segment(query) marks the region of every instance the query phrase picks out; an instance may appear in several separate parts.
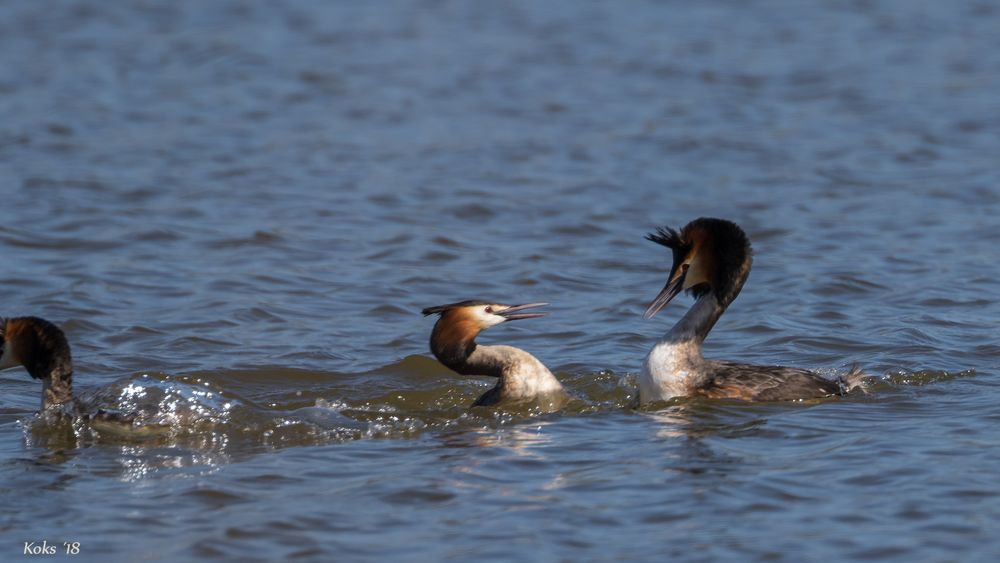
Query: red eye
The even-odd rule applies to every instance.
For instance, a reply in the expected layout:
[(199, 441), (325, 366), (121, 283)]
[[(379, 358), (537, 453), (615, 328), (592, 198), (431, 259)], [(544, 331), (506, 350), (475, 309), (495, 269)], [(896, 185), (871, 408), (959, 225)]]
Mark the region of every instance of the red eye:
[(491, 306), (487, 306), (485, 309), (485, 312), (488, 313), (493, 313), (493, 309)]

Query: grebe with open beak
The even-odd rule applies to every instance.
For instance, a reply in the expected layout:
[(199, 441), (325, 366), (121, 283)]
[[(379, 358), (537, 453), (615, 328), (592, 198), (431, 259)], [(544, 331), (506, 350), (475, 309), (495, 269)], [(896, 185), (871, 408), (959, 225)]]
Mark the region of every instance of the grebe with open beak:
[(759, 366), (703, 359), (702, 343), (717, 321), (741, 291), (751, 269), (752, 253), (750, 242), (742, 229), (730, 221), (712, 218), (699, 218), (689, 223), (678, 232), (665, 226), (646, 238), (671, 249), (673, 253), (673, 262), (667, 284), (645, 311), (645, 319), (653, 316), (683, 290), (688, 290), (697, 301), (651, 350), (638, 380), (640, 401), (645, 403), (679, 397), (696, 396), (761, 401), (812, 399), (844, 394), (860, 384), (862, 374), (857, 370), (833, 381), (808, 370), (775, 366)]
[(480, 332), (503, 322), (544, 316), (544, 313), (527, 313), (521, 311), (542, 306), (547, 303), (534, 303), (518, 305), (508, 305), (476, 300), (472, 300), (423, 309), (424, 316), (440, 314), (432, 332), (430, 342), (431, 351), (442, 364), (462, 375), (483, 375), (497, 377), (498, 383), (474, 402), (472, 406), (489, 406), (511, 402), (548, 401), (551, 406), (560, 407), (568, 398), (561, 384), (541, 362), (529, 353), (515, 347), (500, 345), (478, 345), (474, 340)]

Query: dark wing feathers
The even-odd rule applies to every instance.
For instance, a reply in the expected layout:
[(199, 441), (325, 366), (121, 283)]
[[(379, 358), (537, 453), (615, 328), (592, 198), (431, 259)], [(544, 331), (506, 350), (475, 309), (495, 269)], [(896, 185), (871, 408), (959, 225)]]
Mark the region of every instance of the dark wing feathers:
[(495, 386), (483, 394), (474, 402), (472, 406), (493, 406), (499, 404), (502, 398), (502, 395), (498, 386)]
[(711, 387), (722, 389), (740, 389), (744, 395), (752, 400), (765, 401), (778, 401), (821, 398), (845, 393), (841, 381), (828, 379), (808, 370), (775, 366), (756, 366), (727, 362), (713, 362), (714, 372)]

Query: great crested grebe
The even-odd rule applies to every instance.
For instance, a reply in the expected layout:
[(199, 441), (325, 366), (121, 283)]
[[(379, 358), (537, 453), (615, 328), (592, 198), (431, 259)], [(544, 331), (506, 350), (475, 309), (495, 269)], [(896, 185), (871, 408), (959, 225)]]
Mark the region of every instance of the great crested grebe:
[(510, 402), (549, 401), (552, 406), (561, 405), (568, 397), (559, 382), (541, 362), (529, 353), (515, 347), (500, 345), (477, 345), (475, 338), (481, 331), (506, 321), (540, 317), (546, 313), (525, 313), (520, 311), (542, 306), (547, 303), (534, 303), (518, 305), (507, 305), (477, 300), (472, 300), (423, 309), (423, 315), (440, 314), (431, 334), (430, 347), (435, 357), (445, 366), (462, 375), (483, 375), (497, 377), (498, 383), (474, 402), (472, 406), (487, 406)]
[(41, 407), (44, 412), (72, 401), (72, 382), (73, 370), (70, 349), (63, 331), (49, 321), (35, 317), (20, 317), (8, 319), (0, 319), (0, 343), (2, 347), (0, 358), (0, 370), (22, 365), (33, 379), (41, 379), (43, 386)]
[(84, 406), (75, 401), (72, 390), (73, 368), (69, 344), (62, 330), (54, 324), (42, 318), (28, 316), (6, 319), (0, 318), (0, 370), (19, 366), (23, 366), (32, 378), (41, 380), (43, 385), (41, 401), (41, 413), (46, 414), (84, 416), (92, 422), (124, 424), (133, 424), (134, 416), (100, 410), (87, 414)]
[(673, 250), (673, 264), (666, 285), (645, 311), (645, 319), (653, 316), (683, 290), (688, 290), (697, 301), (650, 351), (638, 381), (640, 401), (644, 403), (684, 396), (697, 396), (758, 401), (772, 401), (810, 399), (844, 394), (860, 384), (862, 374), (856, 369), (836, 380), (830, 380), (808, 370), (775, 366), (759, 366), (703, 359), (702, 343), (714, 325), (740, 292), (750, 272), (752, 261), (751, 245), (744, 231), (733, 222), (714, 218), (699, 218), (689, 223), (678, 232), (667, 227), (661, 228), (645, 238)]

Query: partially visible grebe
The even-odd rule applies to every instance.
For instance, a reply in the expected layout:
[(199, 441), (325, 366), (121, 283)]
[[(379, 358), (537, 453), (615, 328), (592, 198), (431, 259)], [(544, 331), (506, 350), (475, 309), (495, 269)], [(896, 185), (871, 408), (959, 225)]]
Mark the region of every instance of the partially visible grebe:
[(23, 366), (32, 378), (41, 380), (43, 385), (41, 406), (43, 412), (72, 402), (72, 383), (73, 369), (69, 345), (62, 330), (49, 321), (35, 317), (19, 317), (21, 318), (0, 319), (0, 343), (2, 347), (0, 358), (0, 369)]
[(133, 416), (99, 410), (88, 414), (84, 406), (75, 401), (72, 390), (73, 368), (69, 344), (62, 330), (52, 323), (42, 318), (28, 316), (8, 319), (0, 318), (0, 370), (19, 366), (23, 366), (32, 378), (41, 380), (43, 387), (41, 401), (42, 414), (85, 416), (92, 422), (117, 423), (131, 425), (134, 420)]
[(688, 290), (697, 301), (649, 353), (639, 380), (639, 396), (642, 403), (687, 396), (764, 401), (811, 399), (844, 394), (860, 384), (862, 375), (857, 369), (836, 380), (830, 380), (808, 370), (775, 366), (759, 366), (703, 359), (702, 343), (714, 325), (741, 291), (751, 269), (752, 253), (750, 242), (742, 229), (730, 221), (712, 218), (698, 218), (685, 226), (678, 232), (665, 226), (646, 238), (669, 248), (673, 251), (673, 262), (667, 284), (645, 311), (645, 319), (653, 316), (683, 290)]
[(515, 347), (500, 345), (479, 345), (474, 341), (478, 334), (488, 328), (507, 321), (539, 317), (545, 313), (524, 313), (520, 311), (545, 305), (547, 303), (534, 303), (518, 305), (508, 305), (476, 300), (426, 308), (421, 312), (425, 315), (440, 314), (431, 334), (430, 345), (432, 353), (443, 364), (461, 375), (482, 375), (498, 377), (498, 384), (474, 401), (473, 406), (489, 406), (503, 403), (548, 400), (551, 405), (560, 405), (568, 398), (560, 383), (540, 361), (530, 354)]

